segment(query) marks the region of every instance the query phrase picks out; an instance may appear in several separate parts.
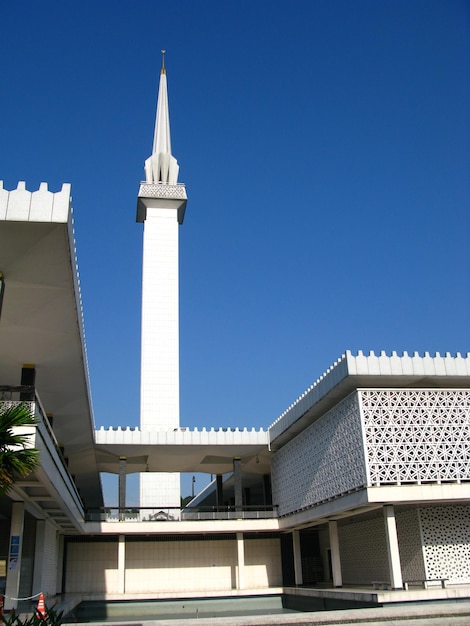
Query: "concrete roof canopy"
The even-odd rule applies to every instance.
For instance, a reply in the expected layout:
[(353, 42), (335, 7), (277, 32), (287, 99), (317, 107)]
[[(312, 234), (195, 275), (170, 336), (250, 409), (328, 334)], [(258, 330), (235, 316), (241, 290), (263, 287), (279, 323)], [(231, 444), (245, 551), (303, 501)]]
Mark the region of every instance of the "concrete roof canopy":
[(92, 507), (101, 506), (103, 502), (101, 483), (94, 453), (94, 424), (85, 343), (80, 288), (76, 257), (70, 191), (70, 184), (64, 184), (61, 191), (52, 194), (43, 182), (39, 190), (32, 193), (26, 190), (25, 183), (20, 182), (16, 190), (6, 191), (0, 182), (0, 270), (4, 276), (5, 290), (0, 321), (0, 385), (20, 385), (21, 369), (24, 364), (34, 365), (36, 372), (36, 388), (45, 411), (53, 416), (53, 430), (59, 445), (63, 445), (69, 468), (85, 505)]

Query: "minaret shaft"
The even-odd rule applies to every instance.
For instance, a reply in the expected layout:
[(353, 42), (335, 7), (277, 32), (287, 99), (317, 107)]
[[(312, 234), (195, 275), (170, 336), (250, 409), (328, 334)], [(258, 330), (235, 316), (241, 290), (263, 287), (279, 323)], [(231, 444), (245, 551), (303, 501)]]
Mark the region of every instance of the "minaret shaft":
[[(147, 431), (179, 428), (179, 306), (178, 227), (183, 221), (187, 198), (184, 185), (177, 184), (178, 168), (176, 159), (172, 156), (170, 134), (166, 72), (162, 67), (159, 90), (153, 149), (152, 154), (145, 162), (146, 181), (140, 185), (137, 209), (137, 221), (144, 222), (143, 248), (141, 359), (141, 431)], [(143, 517), (162, 515), (174, 518), (179, 516), (180, 496), (180, 478), (178, 473), (146, 473), (141, 475), (140, 488), (140, 506), (151, 508), (143, 513)]]
[(164, 427), (179, 427), (179, 318), (178, 269), (178, 221), (176, 208), (148, 208), (144, 228), (142, 311), (141, 374), (141, 429), (148, 430)]

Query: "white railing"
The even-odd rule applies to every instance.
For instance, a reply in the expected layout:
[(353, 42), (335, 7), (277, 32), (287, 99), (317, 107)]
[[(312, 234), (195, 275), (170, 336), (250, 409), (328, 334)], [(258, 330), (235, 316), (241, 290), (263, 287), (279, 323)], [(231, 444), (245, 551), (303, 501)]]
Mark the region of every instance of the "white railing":
[(93, 522), (135, 522), (190, 521), (226, 520), (249, 519), (267, 519), (278, 518), (277, 505), (257, 505), (237, 507), (233, 506), (217, 507), (206, 506), (196, 507), (127, 507), (123, 508), (115, 507), (105, 507), (87, 511), (86, 521)]

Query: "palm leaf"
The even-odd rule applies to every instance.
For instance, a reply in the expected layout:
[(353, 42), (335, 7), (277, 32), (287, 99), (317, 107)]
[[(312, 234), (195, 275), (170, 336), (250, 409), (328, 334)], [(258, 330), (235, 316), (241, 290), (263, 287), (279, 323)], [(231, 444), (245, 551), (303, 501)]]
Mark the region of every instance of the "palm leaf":
[(39, 450), (26, 447), (31, 433), (18, 433), (17, 428), (27, 426), (33, 426), (37, 423), (28, 403), (21, 403), (13, 405), (0, 405), (0, 494), (5, 494), (16, 478), (27, 476), (39, 465)]

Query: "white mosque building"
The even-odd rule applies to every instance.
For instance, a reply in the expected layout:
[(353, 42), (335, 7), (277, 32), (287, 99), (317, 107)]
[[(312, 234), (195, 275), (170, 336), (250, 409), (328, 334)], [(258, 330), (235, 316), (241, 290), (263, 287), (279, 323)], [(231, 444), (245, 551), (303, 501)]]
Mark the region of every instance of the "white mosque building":
[[(470, 598), (470, 354), (344, 354), (267, 429), (184, 429), (179, 422), (178, 303), (178, 227), (183, 221), (187, 198), (185, 188), (178, 180), (178, 165), (171, 152), (165, 68), (161, 73), (153, 152), (145, 163), (145, 178), (138, 192), (137, 221), (144, 223), (142, 318), (141, 429), (94, 429), (69, 185), (52, 194), (44, 182), (37, 191), (28, 191), (21, 181), (14, 190), (0, 189), (0, 406), (27, 400), (36, 415), (37, 425), (29, 429), (31, 445), (40, 450), (41, 466), (27, 478), (19, 479), (5, 496), (0, 497), (0, 589), (8, 609), (41, 592), (51, 597), (117, 599), (265, 595), (283, 593), (324, 598), (346, 597), (378, 604), (418, 600)], [(179, 472), (204, 472), (217, 477), (188, 509), (179, 507)], [(119, 474), (119, 510), (104, 509), (100, 472)], [(141, 509), (128, 510), (125, 500), (125, 476), (141, 472)]]

